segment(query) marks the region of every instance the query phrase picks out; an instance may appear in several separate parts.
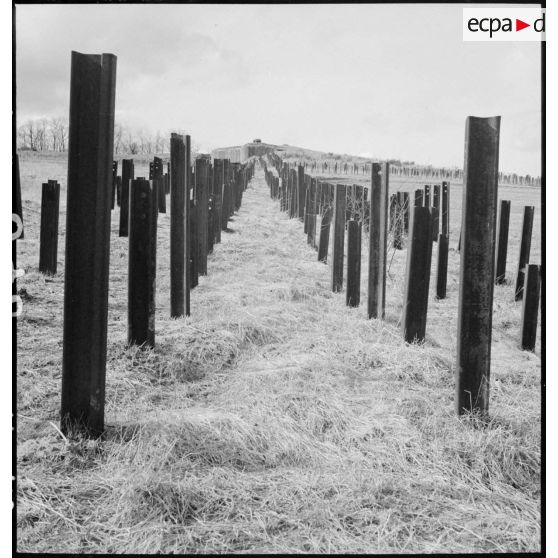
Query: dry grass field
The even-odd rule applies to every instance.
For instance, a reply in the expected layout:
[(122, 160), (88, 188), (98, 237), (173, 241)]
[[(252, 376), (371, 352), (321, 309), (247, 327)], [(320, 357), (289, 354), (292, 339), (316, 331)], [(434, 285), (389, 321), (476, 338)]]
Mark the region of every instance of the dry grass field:
[[(290, 220), (269, 197), (260, 167), (245, 193), (243, 205), (209, 259), (208, 274), (191, 293), (192, 316), (175, 320), (169, 318), (169, 215), (160, 215), (158, 229), (156, 349), (127, 348), (127, 239), (118, 237), (118, 208), (112, 216), (108, 333), (106, 435), (97, 441), (62, 436), (57, 429), (60, 405), (66, 189), (66, 159), (25, 153), (20, 160), (25, 236), (18, 244), (18, 265), (26, 274), (18, 282), (25, 308), (18, 322), (17, 419), (17, 547), (19, 552), (102, 553), (349, 553), (532, 552), (541, 550), (541, 372), (539, 336), (535, 355), (518, 349), (521, 305), (513, 300), (513, 282), (495, 288), (490, 422), (456, 418), (453, 407), (459, 256), (454, 249), (458, 236), (462, 187), (452, 184), (448, 298), (437, 302), (431, 283), (426, 343), (422, 346), (405, 344), (400, 329), (406, 250), (390, 252), (385, 322), (366, 319), (366, 288), (359, 309), (345, 307), (345, 294), (332, 294), (329, 285), (329, 266), (318, 262), (298, 220)], [(40, 184), (50, 178), (62, 184), (58, 275), (49, 278), (38, 273), (40, 206)], [(531, 262), (540, 262), (540, 189), (505, 188), (498, 197), (511, 200), (508, 279), (515, 279), (523, 204), (537, 205)], [(362, 286), (367, 285), (367, 241), (363, 240)], [(416, 183), (391, 182), (390, 191), (415, 189)], [(136, 176), (147, 175), (147, 162), (136, 164)]]

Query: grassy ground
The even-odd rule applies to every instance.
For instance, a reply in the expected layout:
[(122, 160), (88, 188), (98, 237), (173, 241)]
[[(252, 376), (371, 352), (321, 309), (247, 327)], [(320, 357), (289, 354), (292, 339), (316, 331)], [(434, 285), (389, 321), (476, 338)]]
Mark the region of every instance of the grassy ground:
[[(513, 285), (496, 287), (491, 392), (491, 421), (487, 426), (454, 417), (453, 406), (459, 255), (451, 250), (447, 300), (430, 302), (426, 345), (405, 345), (399, 329), (406, 251), (390, 251), (386, 321), (365, 319), (366, 291), (360, 309), (347, 309), (343, 295), (329, 292), (329, 266), (316, 262), (316, 253), (306, 244), (301, 223), (287, 218), (270, 199), (260, 170), (249, 186), (241, 209), (209, 259), (208, 273), (192, 293), (192, 317), (172, 321), (169, 317), (169, 216), (159, 216), (156, 345), (153, 351), (126, 347), (127, 239), (117, 238), (118, 211), (114, 211), (112, 224), (107, 377), (107, 433), (103, 440), (64, 439), (57, 430), (60, 399), (65, 214), (60, 218), (59, 274), (51, 279), (38, 274), (39, 183), (51, 177), (66, 183), (64, 161), (47, 168), (42, 160), (21, 160), (26, 233), (18, 245), (18, 263), (27, 273), (17, 284), (23, 291), (24, 313), (18, 324), (18, 445), (17, 538), (19, 551), (116, 553), (333, 552), (512, 552), (540, 550), (540, 340), (535, 355), (517, 349), (521, 306), (513, 301)], [(512, 231), (509, 266), (515, 261), (517, 248)], [(364, 264), (362, 286), (368, 280)], [(538, 190), (528, 200), (536, 203)]]

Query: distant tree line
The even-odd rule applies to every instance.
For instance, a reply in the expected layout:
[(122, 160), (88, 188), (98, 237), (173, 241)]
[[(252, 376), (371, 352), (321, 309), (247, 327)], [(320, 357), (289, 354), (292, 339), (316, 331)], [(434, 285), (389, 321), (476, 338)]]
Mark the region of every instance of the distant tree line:
[[(371, 168), (372, 160), (359, 157), (329, 153), (325, 154), (309, 154), (296, 150), (283, 153), (283, 161), (292, 163), (296, 166), (301, 165), (310, 169), (310, 172), (365, 175)], [(463, 170), (456, 167), (436, 167), (432, 165), (423, 165), (417, 164), (413, 161), (402, 161), (398, 159), (378, 160), (378, 162), (390, 162), (390, 174), (395, 176), (412, 177), (423, 179), (448, 180), (463, 180)], [(498, 178), (500, 184), (541, 187), (541, 178), (529, 174), (523, 175), (499, 171)]]
[[(46, 118), (30, 119), (17, 128), (17, 149), (22, 150), (45, 151), (55, 151), (62, 152), (68, 149), (68, 120), (61, 117), (54, 118)], [(122, 123), (116, 121), (114, 131), (114, 154), (128, 154), (135, 155), (139, 154), (168, 153), (170, 149), (170, 139), (169, 134), (163, 134), (159, 131), (155, 132), (143, 129), (133, 129)]]
[(27, 121), (22, 125), (18, 127), (17, 134), (17, 143), (18, 149), (25, 149), (37, 151), (64, 151), (67, 149), (68, 133), (68, 127), (67, 120), (60, 117), (54, 118), (43, 118)]

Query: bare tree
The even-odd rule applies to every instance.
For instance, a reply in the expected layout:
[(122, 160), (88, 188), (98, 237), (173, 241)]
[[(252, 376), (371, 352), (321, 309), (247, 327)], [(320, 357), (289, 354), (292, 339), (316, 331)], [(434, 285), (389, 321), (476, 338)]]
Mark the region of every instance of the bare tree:
[(119, 122), (115, 124), (114, 135), (114, 150), (116, 154), (121, 154), (123, 147), (123, 139), (124, 129), (123, 124)]
[(60, 133), (59, 140), (61, 151), (66, 151), (66, 147), (69, 135), (69, 125), (65, 119), (60, 129)]
[(159, 130), (158, 130), (155, 137), (154, 141), (154, 145), (155, 153), (163, 153), (164, 151), (164, 139)]
[(51, 118), (49, 123), (49, 127), (50, 141), (52, 148), (55, 151), (59, 151), (57, 132), (57, 125), (56, 118)]
[(149, 154), (153, 152), (153, 139), (149, 131), (142, 129), (139, 133), (140, 149), (142, 154)]
[(30, 147), (27, 144), (27, 138), (26, 127), (22, 125), (18, 127), (17, 134), (17, 144), (19, 149), (26, 149)]
[(25, 142), (26, 147), (33, 150), (36, 150), (36, 144), (35, 146), (36, 138), (36, 125), (34, 120), (28, 120), (23, 126), (24, 130)]
[(50, 119), (49, 125), (49, 129), (51, 140), (51, 146), (54, 151), (65, 151), (67, 135), (67, 125), (62, 117), (56, 117)]
[(125, 138), (123, 142), (123, 146), (126, 152), (130, 154), (134, 155), (139, 153), (139, 146), (130, 129), (126, 129), (124, 133), (125, 133)]
[(48, 122), (46, 118), (42, 118), (36, 121), (36, 148), (41, 151), (48, 150), (49, 146)]

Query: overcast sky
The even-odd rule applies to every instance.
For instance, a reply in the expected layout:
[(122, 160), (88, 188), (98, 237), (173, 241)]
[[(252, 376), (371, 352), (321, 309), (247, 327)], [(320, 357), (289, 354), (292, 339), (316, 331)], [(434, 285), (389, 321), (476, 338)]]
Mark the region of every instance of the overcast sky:
[(69, 115), (70, 50), (88, 53), (108, 52), (117, 55), (116, 119), (134, 128), (187, 132), (203, 150), (243, 143), (257, 137), (272, 143), (286, 143), (320, 150), (445, 165), (462, 165), (465, 117), (501, 115), (500, 170), (540, 175), (540, 44), (524, 42), (462, 42), (462, 7), (458, 5), (350, 5), (28, 5), (16, 7), (17, 98), (18, 124), (31, 117)]

